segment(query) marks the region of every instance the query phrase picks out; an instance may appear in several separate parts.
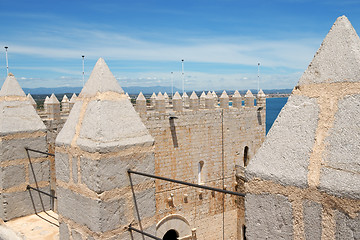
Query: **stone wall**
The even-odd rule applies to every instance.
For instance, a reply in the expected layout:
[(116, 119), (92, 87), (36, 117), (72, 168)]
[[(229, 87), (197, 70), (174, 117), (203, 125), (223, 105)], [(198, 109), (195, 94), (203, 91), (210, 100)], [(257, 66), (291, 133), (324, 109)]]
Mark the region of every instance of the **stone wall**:
[[(248, 147), (248, 159), (253, 156), (265, 138), (265, 109), (258, 111), (259, 106), (234, 108), (230, 106), (224, 109), (219, 107), (211, 109), (203, 109), (191, 110), (186, 108), (181, 111), (171, 111), (171, 107), (165, 114), (149, 110), (145, 113), (139, 114), (150, 133), (155, 138), (155, 174), (162, 176), (194, 183), (199, 183), (198, 175), (199, 167), (199, 162), (203, 161), (202, 174), (200, 184), (219, 188), (223, 188), (223, 183), (228, 190), (235, 191), (239, 188), (235, 178), (235, 164), (244, 167), (244, 148)], [(184, 217), (189, 223), (189, 229), (196, 229), (197, 239), (221, 239), (223, 235), (223, 201), (225, 209), (224, 229), (225, 239), (242, 239), (241, 232), (239, 235), (237, 225), (232, 224), (238, 215), (244, 217), (243, 206), (242, 211), (238, 212), (239, 203), (234, 196), (226, 195), (224, 200), (224, 195), (220, 193), (188, 187), (158, 180), (156, 184), (156, 220), (158, 221), (170, 215), (178, 214)]]

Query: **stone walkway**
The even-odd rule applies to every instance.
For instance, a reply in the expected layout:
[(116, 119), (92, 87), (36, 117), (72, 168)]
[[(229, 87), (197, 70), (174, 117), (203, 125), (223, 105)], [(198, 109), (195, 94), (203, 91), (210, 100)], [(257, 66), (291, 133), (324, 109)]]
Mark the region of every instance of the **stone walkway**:
[[(20, 237), (16, 239), (37, 240), (41, 239), (46, 240), (58, 240), (59, 238), (58, 215), (52, 211), (48, 211), (46, 212), (42, 212), (37, 215), (36, 214), (28, 216), (15, 219), (2, 224), (0, 227), (0, 240), (2, 237), (6, 240), (14, 239), (12, 231), (15, 231)], [(11, 238), (7, 238), (8, 235)]]

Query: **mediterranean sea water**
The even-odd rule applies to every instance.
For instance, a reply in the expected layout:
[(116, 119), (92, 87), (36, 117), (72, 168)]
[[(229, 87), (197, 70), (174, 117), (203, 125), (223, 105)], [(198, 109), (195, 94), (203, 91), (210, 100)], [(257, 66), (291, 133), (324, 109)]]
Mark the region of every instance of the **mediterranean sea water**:
[(287, 97), (283, 98), (267, 98), (266, 101), (266, 134), (267, 134), (274, 122), (281, 110), (286, 103), (288, 99)]

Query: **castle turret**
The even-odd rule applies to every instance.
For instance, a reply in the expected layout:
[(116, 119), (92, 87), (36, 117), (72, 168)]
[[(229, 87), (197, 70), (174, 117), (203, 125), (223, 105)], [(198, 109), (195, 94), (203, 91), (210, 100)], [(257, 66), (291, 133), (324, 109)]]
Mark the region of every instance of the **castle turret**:
[(183, 111), (183, 104), (182, 99), (179, 93), (177, 91), (174, 95), (173, 100), (173, 110), (176, 111), (180, 112)]
[(253, 107), (254, 105), (254, 100), (255, 98), (250, 90), (248, 90), (245, 95), (245, 107)]
[(47, 104), (47, 108), (48, 118), (54, 120), (60, 120), (60, 103), (54, 94), (54, 92), (49, 99)]
[(37, 104), (29, 92), (27, 96), (28, 99), (31, 104), (31, 106), (32, 104), (34, 108), (37, 109)]
[(164, 97), (161, 92), (159, 92), (156, 98), (155, 103), (155, 110), (161, 113), (164, 113), (166, 110), (165, 105), (165, 101)]
[(140, 92), (136, 100), (136, 111), (139, 113), (146, 113), (146, 99), (142, 93), (143, 92)]
[(237, 91), (239, 90), (236, 90), (233, 95), (232, 98), (232, 106), (236, 108), (241, 108), (242, 106), (242, 98), (239, 92)]
[(229, 97), (226, 92), (225, 89), (220, 97), (220, 107), (224, 109), (228, 109), (229, 107)]
[(214, 107), (214, 97), (210, 91), (209, 91), (207, 95), (206, 94), (205, 103), (205, 108), (208, 109), (213, 109)]
[(13, 74), (9, 73), (0, 91), (0, 159), (1, 163), (0, 168), (0, 186), (1, 190), (0, 199), (1, 203), (0, 212), (0, 218), (5, 221), (19, 217), (34, 214), (34, 207), (39, 211), (50, 210), (50, 197), (42, 195), (40, 200), (38, 192), (27, 190), (27, 186), (35, 187), (39, 186), (40, 190), (50, 192), (50, 164), (47, 156), (39, 153), (29, 152), (31, 159), (31, 165), (28, 159), (26, 148), (47, 152), (46, 135), (46, 128), (44, 124), (29, 101)]
[(193, 91), (190, 97), (190, 109), (195, 111), (199, 109), (199, 99), (195, 92)]
[[(59, 239), (131, 239), (130, 233), (124, 227), (136, 222), (135, 218), (136, 214), (129, 185), (133, 184), (144, 230), (155, 236), (155, 224), (153, 220), (155, 212), (155, 195), (154, 180), (131, 175), (132, 182), (130, 182), (127, 169), (153, 174), (155, 169), (154, 156), (154, 141), (127, 97), (107, 66), (104, 60), (100, 58), (97, 62), (89, 78), (81, 92), (64, 126), (56, 139), (56, 167), (58, 208), (60, 231)], [(141, 228), (135, 224), (135, 228)]]

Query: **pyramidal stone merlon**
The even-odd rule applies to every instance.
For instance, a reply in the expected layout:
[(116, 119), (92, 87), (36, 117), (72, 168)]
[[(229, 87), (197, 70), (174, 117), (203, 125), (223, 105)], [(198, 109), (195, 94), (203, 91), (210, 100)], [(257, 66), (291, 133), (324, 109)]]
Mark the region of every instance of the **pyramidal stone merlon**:
[[(74, 105), (66, 123), (57, 138), (57, 144), (65, 144), (67, 145), (72, 143), (82, 148), (90, 150), (108, 151), (108, 148), (117, 147), (135, 144), (146, 141), (152, 142), (153, 138), (149, 134), (146, 128), (137, 114), (131, 103), (106, 64), (101, 57), (97, 62), (89, 78), (77, 99)], [(78, 131), (76, 129), (77, 125), (80, 127)]]
[[(341, 16), (335, 22), (316, 54), (275, 121), (264, 142), (246, 168), (245, 176), (249, 180), (246, 184), (247, 192), (245, 203), (247, 228), (246, 233), (248, 239), (258, 239), (266, 237), (270, 239), (306, 239), (338, 238), (346, 239), (356, 235), (355, 231), (345, 226), (353, 222), (359, 230), (360, 182), (360, 107), (360, 40), (346, 16)], [(305, 228), (299, 231), (298, 225), (293, 225), (293, 219), (302, 219), (300, 224)], [(273, 225), (282, 225), (280, 231), (274, 229)], [(313, 226), (318, 226), (319, 231), (312, 231)], [(293, 208), (299, 202), (299, 211)], [(269, 213), (264, 220), (263, 212)]]
[(7, 77), (0, 91), (0, 134), (6, 134), (20, 132), (29, 132), (41, 130), (45, 132), (46, 128), (36, 111), (26, 96), (24, 92), (17, 81), (14, 75), (10, 73)]
[[(40, 200), (36, 194), (30, 199), (26, 186), (35, 183), (31, 180), (32, 174), (27, 161), (28, 156), (25, 147), (45, 152), (47, 151), (46, 132), (46, 127), (29, 100), (21, 88), (14, 75), (9, 74), (6, 79), (0, 91), (0, 159), (2, 164), (0, 167), (0, 186), (1, 190), (0, 199), (1, 204), (0, 213), (0, 219), (7, 221), (19, 217), (29, 215), (34, 213), (34, 208), (41, 209)], [(49, 184), (50, 180), (49, 171), (49, 160), (42, 155), (30, 153), (30, 155), (36, 170), (37, 176), (41, 176), (42, 182), (41, 190), (45, 191), (49, 191)], [(44, 202), (43, 206), (45, 210), (49, 210), (50, 206), (49, 202)]]
[(315, 83), (330, 83), (347, 81), (346, 82), (360, 82), (360, 40), (355, 30), (346, 16), (340, 16), (335, 22), (316, 53), (312, 61), (305, 72), (300, 79), (299, 84), (300, 85)]
[[(104, 60), (100, 58), (97, 62), (89, 78), (74, 105), (63, 128), (58, 135), (56, 141), (56, 155), (55, 159), (57, 183), (59, 183), (57, 191), (60, 229), (60, 239), (66, 239), (66, 233), (61, 230), (67, 227), (71, 231), (80, 227), (88, 229), (86, 238), (102, 236), (102, 234), (120, 239), (125, 230), (115, 233), (111, 232), (120, 228), (129, 218), (135, 218), (133, 207), (123, 207), (126, 202), (127, 196), (118, 193), (125, 192), (130, 188), (130, 184), (127, 169), (134, 169), (138, 171), (153, 174), (155, 170), (154, 149), (154, 140), (142, 122), (138, 114), (107, 66)], [(137, 198), (138, 204), (151, 211), (150, 218), (155, 212), (155, 189), (148, 179), (141, 179), (134, 177), (132, 181), (134, 185), (142, 183), (148, 184), (139, 194), (144, 197)]]

